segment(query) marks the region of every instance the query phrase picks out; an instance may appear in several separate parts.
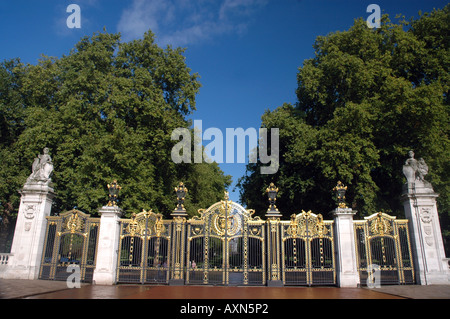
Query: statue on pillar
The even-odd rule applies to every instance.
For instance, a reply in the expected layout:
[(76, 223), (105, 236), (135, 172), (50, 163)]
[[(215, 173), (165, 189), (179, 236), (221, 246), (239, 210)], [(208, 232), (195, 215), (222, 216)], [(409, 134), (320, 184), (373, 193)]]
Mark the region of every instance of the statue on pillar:
[(428, 173), (428, 166), (423, 158), (416, 160), (414, 157), (414, 153), (412, 150), (408, 152), (409, 158), (405, 162), (403, 166), (403, 172), (407, 180), (407, 184), (419, 184), (420, 187), (424, 187), (431, 188), (431, 184), (425, 180), (425, 177)]
[(47, 185), (50, 183), (53, 170), (53, 165), (52, 160), (49, 154), (49, 150), (46, 146), (43, 150), (43, 154), (38, 155), (34, 160), (32, 166), (32, 172), (27, 179), (27, 183), (42, 182)]

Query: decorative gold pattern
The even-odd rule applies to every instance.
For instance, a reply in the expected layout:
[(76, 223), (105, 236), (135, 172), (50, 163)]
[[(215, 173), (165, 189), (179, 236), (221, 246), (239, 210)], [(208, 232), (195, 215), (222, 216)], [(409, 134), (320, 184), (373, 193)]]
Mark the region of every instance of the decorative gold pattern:
[(70, 233), (73, 234), (78, 233), (86, 237), (88, 232), (85, 232), (86, 226), (85, 228), (85, 223), (88, 217), (89, 216), (79, 211), (75, 209), (60, 215), (60, 219), (62, 223), (60, 231), (57, 232), (57, 236), (60, 236), (66, 233)]
[(392, 225), (393, 219), (386, 216), (383, 216), (383, 213), (379, 212), (376, 217), (370, 220), (369, 219), (370, 227), (370, 232), (372, 236), (375, 235), (381, 235), (379, 236), (389, 235), (393, 232), (393, 228)]
[(60, 267), (66, 267), (74, 263), (80, 265), (80, 281), (89, 281), (95, 268), (96, 252), (96, 245), (98, 238), (98, 231), (100, 223), (100, 219), (91, 217), (75, 209), (56, 216), (50, 216), (46, 217), (47, 221), (46, 235), (39, 274), (39, 279), (60, 280), (66, 280), (67, 274), (60, 278), (61, 272), (65, 273)]
[(303, 237), (308, 235), (311, 236), (317, 236), (322, 237), (330, 232), (325, 225), (321, 214), (316, 215), (311, 213), (311, 211), (306, 212), (302, 210), (302, 213), (298, 215), (292, 214), (288, 229), (286, 230), (287, 234), (293, 237)]
[(65, 226), (66, 229), (70, 231), (70, 233), (80, 232), (83, 230), (84, 222), (75, 211), (74, 211), (71, 216), (68, 220)]
[[(121, 224), (118, 260), (117, 279), (118, 283), (124, 280), (121, 276), (125, 276), (129, 273), (135, 274), (133, 280), (144, 283), (152, 280), (163, 283), (167, 282), (170, 274), (169, 270), (172, 262), (172, 255), (171, 251), (173, 242), (170, 241), (171, 237), (171, 229), (172, 222), (164, 220), (162, 214), (144, 210), (140, 214), (133, 213), (130, 219), (122, 219)], [(178, 222), (183, 223), (184, 218), (180, 217), (174, 217), (174, 225)], [(176, 230), (183, 228), (175, 226)]]
[(339, 208), (347, 208), (347, 206), (345, 202), (345, 194), (347, 190), (347, 186), (343, 186), (345, 185), (340, 181), (338, 181), (337, 186), (333, 188), (333, 191), (335, 191), (337, 195), (338, 205)]
[(117, 180), (114, 180), (112, 184), (107, 184), (107, 187), (109, 191), (109, 200), (107, 204), (107, 206), (117, 206), (117, 204), (119, 192), (122, 188), (117, 182)]
[[(199, 210), (200, 216), (195, 216), (188, 220), (188, 230), (187, 237), (188, 241), (186, 259), (187, 263), (186, 282), (201, 284), (229, 284), (237, 273), (241, 274), (241, 284), (247, 285), (251, 283), (255, 284), (254, 276), (259, 273), (259, 284), (263, 284), (265, 280), (264, 247), (264, 222), (258, 217), (252, 217), (254, 210), (246, 210), (230, 200), (226, 192), (224, 199), (205, 210)], [(258, 257), (262, 260), (256, 265), (250, 265), (249, 258), (252, 249), (256, 249), (260, 249)], [(253, 245), (249, 246), (250, 237)], [(211, 273), (217, 274), (212, 277)], [(221, 276), (217, 277), (220, 272)]]
[(314, 284), (314, 278), (322, 277), (320, 283), (334, 284), (336, 280), (334, 253), (333, 221), (324, 221), (321, 214), (314, 214), (310, 211), (307, 212), (303, 211), (299, 215), (292, 214), (289, 221), (281, 221), (281, 236), (282, 240), (281, 247), (281, 268), (282, 280), (284, 284), (296, 284), (310, 285)]
[(131, 219), (125, 229), (125, 234), (120, 235), (122, 239), (126, 234), (132, 237), (137, 236), (141, 237), (142, 239), (145, 235), (145, 219), (137, 219), (137, 215), (136, 213), (132, 213)]
[[(354, 229), (358, 270), (361, 276), (365, 276), (370, 270), (368, 266), (376, 263), (380, 268), (382, 281), (381, 284), (410, 284), (415, 282), (414, 266), (412, 262), (412, 254), (408, 228), (408, 220), (398, 220), (394, 217), (380, 212), (367, 217), (362, 221), (354, 221)], [(390, 281), (384, 282), (385, 278)], [(382, 275), (386, 272), (387, 276)]]

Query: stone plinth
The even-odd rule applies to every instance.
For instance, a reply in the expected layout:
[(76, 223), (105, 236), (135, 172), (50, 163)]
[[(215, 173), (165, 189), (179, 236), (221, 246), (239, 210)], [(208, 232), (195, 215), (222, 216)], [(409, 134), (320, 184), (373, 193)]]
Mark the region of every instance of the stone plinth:
[(332, 212), (335, 218), (335, 239), (337, 256), (336, 269), (338, 287), (356, 287), (360, 284), (360, 280), (357, 266), (357, 262), (355, 242), (353, 222), (353, 217), (357, 212), (349, 208), (337, 208)]
[(429, 182), (417, 180), (414, 182), (409, 182), (404, 185), (401, 200), (403, 204), (406, 216), (410, 222), (410, 228), (415, 271), (417, 282), (422, 285), (443, 284), (450, 284), (450, 274), (448, 269), (442, 237), (436, 202), (436, 199), (439, 195), (435, 193)]
[(2, 278), (11, 279), (26, 279), (33, 280), (38, 278), (41, 262), (47, 222), (46, 217), (50, 216), (51, 208), (54, 196), (54, 189), (46, 183), (38, 181), (31, 181), (26, 183), (21, 191), (21, 198), (13, 241), (11, 249), (11, 256), (8, 263), (8, 268)]
[(100, 285), (112, 285), (116, 283), (116, 274), (117, 268), (120, 231), (120, 218), (122, 214), (122, 210), (116, 206), (104, 206), (98, 211), (101, 214), (96, 263), (96, 267), (93, 276), (93, 283)]

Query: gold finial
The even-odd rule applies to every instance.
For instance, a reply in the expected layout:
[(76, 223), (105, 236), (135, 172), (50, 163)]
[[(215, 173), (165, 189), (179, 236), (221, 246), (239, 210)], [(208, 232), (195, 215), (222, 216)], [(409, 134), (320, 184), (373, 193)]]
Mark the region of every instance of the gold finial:
[(337, 185), (333, 188), (333, 192), (334, 190), (337, 196), (338, 204), (339, 209), (340, 208), (347, 208), (347, 206), (345, 202), (345, 195), (347, 190), (347, 186), (343, 186), (345, 185), (340, 181), (338, 181)]
[(186, 193), (187, 195), (188, 190), (183, 183), (184, 182), (180, 182), (178, 187), (175, 187), (175, 191), (177, 196), (177, 200), (178, 204), (175, 210), (175, 211), (180, 212), (185, 212), (184, 204)]
[(112, 184), (107, 184), (107, 185), (109, 192), (109, 201), (107, 205), (108, 206), (117, 206), (119, 192), (122, 188), (117, 182), (117, 180), (114, 180)]

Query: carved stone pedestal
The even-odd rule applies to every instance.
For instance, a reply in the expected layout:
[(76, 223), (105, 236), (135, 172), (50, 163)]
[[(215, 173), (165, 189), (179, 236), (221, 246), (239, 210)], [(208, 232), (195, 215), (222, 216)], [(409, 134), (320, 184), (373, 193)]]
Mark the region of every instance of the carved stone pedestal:
[(337, 208), (332, 212), (335, 217), (335, 234), (337, 258), (336, 266), (337, 278), (337, 283), (339, 287), (357, 287), (360, 283), (359, 273), (358, 273), (354, 232), (353, 223), (353, 217), (357, 212), (349, 208)]
[(46, 183), (38, 181), (30, 181), (26, 183), (21, 191), (21, 199), (11, 251), (11, 255), (8, 265), (7, 271), (3, 274), (3, 278), (10, 279), (28, 279), (33, 280), (38, 278), (42, 256), (46, 227), (46, 217), (50, 215), (52, 203), (54, 196), (54, 189)]
[(436, 202), (436, 199), (439, 195), (435, 193), (429, 183), (417, 181), (413, 183), (406, 183), (403, 192), (401, 199), (404, 207), (405, 213), (411, 224), (410, 225), (412, 245), (417, 282), (422, 285), (443, 284), (450, 284), (450, 275), (448, 268), (442, 237)]
[(98, 243), (96, 265), (93, 276), (93, 283), (100, 285), (112, 285), (116, 283), (116, 276), (118, 257), (118, 247), (120, 232), (120, 227), (119, 223), (122, 211), (118, 206), (104, 206), (98, 211), (101, 215)]

